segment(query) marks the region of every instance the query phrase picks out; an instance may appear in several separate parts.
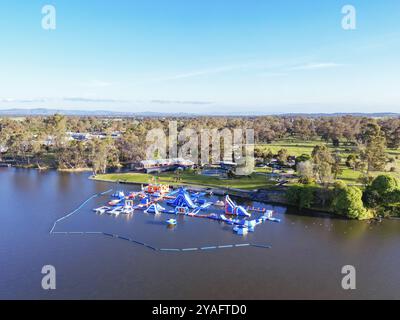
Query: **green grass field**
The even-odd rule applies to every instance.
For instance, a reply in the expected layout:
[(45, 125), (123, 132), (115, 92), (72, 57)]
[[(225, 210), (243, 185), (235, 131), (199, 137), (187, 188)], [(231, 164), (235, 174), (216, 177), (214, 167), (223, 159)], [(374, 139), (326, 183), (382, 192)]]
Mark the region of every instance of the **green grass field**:
[[(338, 152), (342, 159), (343, 163), (342, 167), (344, 172), (337, 178), (348, 183), (356, 183), (362, 172), (355, 171), (346, 167), (344, 163), (347, 157), (355, 151), (355, 147), (353, 146), (342, 145), (339, 147), (335, 147), (331, 144), (320, 140), (302, 141), (291, 139), (284, 139), (273, 143), (260, 145), (266, 149), (270, 149), (272, 153), (276, 154), (279, 150), (284, 148), (288, 150), (289, 155), (298, 156), (305, 154), (311, 155), (313, 148), (317, 145), (325, 144), (330, 148), (332, 152)], [(386, 167), (386, 171), (382, 171), (370, 172), (371, 176), (376, 176), (384, 173), (388, 173), (391, 167), (395, 167), (395, 172), (389, 172), (399, 178), (400, 178), (400, 150), (387, 149), (387, 153), (389, 157), (394, 158), (394, 163), (388, 163)]]
[(139, 183), (147, 184), (147, 183), (151, 182), (153, 177), (156, 177), (156, 181), (160, 183), (172, 185), (180, 185), (184, 184), (196, 186), (200, 186), (230, 188), (248, 190), (252, 190), (262, 188), (269, 188), (274, 187), (275, 183), (267, 180), (265, 176), (254, 173), (249, 177), (238, 177), (230, 179), (221, 179), (214, 177), (209, 177), (193, 173), (194, 172), (183, 172), (180, 177), (180, 181), (176, 181), (176, 176), (172, 171), (155, 175), (140, 173), (107, 174), (97, 175), (96, 180), (111, 181), (115, 182), (117, 181)]
[(333, 152), (337, 152), (345, 158), (356, 148), (353, 146), (343, 146), (335, 147), (331, 144), (329, 144), (324, 141), (320, 140), (316, 140), (304, 141), (292, 139), (283, 139), (269, 144), (265, 144), (257, 145), (263, 147), (266, 149), (270, 149), (272, 153), (276, 154), (281, 149), (287, 149), (289, 154), (295, 156), (299, 156), (303, 154), (307, 154), (311, 155), (313, 148), (317, 145), (327, 145)]

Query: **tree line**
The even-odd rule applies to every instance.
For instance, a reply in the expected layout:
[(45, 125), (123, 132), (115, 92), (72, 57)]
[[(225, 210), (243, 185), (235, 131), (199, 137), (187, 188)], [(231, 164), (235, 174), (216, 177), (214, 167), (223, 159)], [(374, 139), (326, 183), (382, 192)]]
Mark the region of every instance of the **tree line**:
[[(400, 148), (400, 118), (373, 119), (365, 117), (348, 116), (334, 117), (271, 116), (249, 117), (196, 117), (124, 118), (120, 119), (114, 118), (65, 116), (56, 114), (48, 117), (0, 118), (0, 146), (7, 149), (7, 156), (18, 162), (37, 167), (49, 166), (62, 169), (86, 167), (93, 167), (94, 172), (104, 172), (107, 168), (117, 166), (122, 163), (133, 162), (145, 157), (147, 131), (154, 128), (162, 128), (167, 134), (169, 121), (177, 121), (179, 131), (185, 128), (191, 128), (198, 132), (202, 129), (213, 129), (254, 128), (256, 144), (267, 144), (280, 139), (289, 138), (305, 140), (319, 139), (337, 146), (341, 145), (358, 146), (360, 151), (347, 160), (349, 166), (358, 167), (365, 165), (367, 171), (379, 169), (385, 162), (383, 148)], [(330, 170), (337, 175), (336, 155), (329, 155), (323, 146), (312, 154), (318, 169), (317, 179), (323, 181)], [(104, 132), (108, 138), (86, 141), (67, 141), (66, 131), (79, 132)], [(121, 139), (113, 139), (108, 135), (115, 131), (121, 132)], [(308, 170), (304, 167), (303, 172)]]

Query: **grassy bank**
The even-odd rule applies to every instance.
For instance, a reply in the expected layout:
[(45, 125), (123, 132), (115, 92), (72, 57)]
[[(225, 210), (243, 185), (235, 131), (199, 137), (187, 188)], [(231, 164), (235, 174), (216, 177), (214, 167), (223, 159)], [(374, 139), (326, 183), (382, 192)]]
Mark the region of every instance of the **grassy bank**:
[(156, 177), (156, 182), (172, 185), (180, 185), (184, 184), (196, 186), (202, 186), (220, 188), (230, 188), (246, 190), (251, 190), (263, 188), (271, 188), (275, 186), (275, 183), (268, 181), (264, 175), (253, 174), (249, 177), (237, 177), (229, 179), (220, 179), (216, 177), (210, 177), (197, 174), (190, 172), (183, 172), (180, 177), (180, 181), (176, 181), (176, 174), (169, 172), (153, 175), (141, 173), (127, 173), (105, 174), (96, 175), (95, 180), (115, 182), (124, 182), (146, 184), (150, 182), (152, 178)]

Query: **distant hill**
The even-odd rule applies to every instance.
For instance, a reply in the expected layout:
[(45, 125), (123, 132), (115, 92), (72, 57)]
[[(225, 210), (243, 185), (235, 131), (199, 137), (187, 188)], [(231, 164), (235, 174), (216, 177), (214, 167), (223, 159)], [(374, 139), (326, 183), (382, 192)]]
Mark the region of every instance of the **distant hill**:
[(400, 117), (400, 113), (381, 112), (375, 113), (294, 113), (273, 113), (251, 112), (230, 112), (232, 113), (224, 112), (185, 113), (151, 112), (123, 112), (104, 110), (79, 110), (57, 109), (38, 108), (26, 109), (12, 108), (14, 109), (8, 109), (0, 110), (0, 116), (46, 116), (53, 115), (57, 113), (69, 116), (92, 116), (101, 117), (99, 116), (108, 117), (184, 117), (207, 116), (224, 116), (239, 117), (248, 116), (252, 117), (257, 116), (265, 116), (269, 115), (282, 116), (292, 116), (315, 117), (332, 117), (349, 115), (350, 116), (382, 118), (383, 117)]
[(289, 113), (283, 114), (281, 115), (290, 116), (298, 116), (319, 117), (334, 117), (347, 116), (368, 117), (374, 118), (391, 117), (400, 117), (400, 113), (382, 112), (380, 113)]
[(172, 116), (183, 117), (188, 116), (192, 116), (191, 114), (181, 113), (170, 113), (148, 112), (123, 112), (103, 110), (79, 110), (57, 109), (36, 108), (32, 109), (22, 109), (14, 108), (12, 109), (0, 110), (0, 116), (48, 116), (56, 114), (60, 114), (68, 116), (93, 116), (116, 117), (155, 117)]

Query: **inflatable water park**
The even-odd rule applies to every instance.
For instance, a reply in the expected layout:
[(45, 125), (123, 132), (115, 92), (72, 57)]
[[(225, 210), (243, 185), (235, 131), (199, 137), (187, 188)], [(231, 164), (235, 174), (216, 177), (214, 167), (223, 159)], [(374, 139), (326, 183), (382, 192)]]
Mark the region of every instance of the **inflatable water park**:
[[(183, 215), (195, 218), (207, 219), (225, 224), (231, 227), (233, 233), (243, 236), (250, 232), (254, 232), (257, 226), (268, 221), (280, 223), (280, 219), (273, 217), (273, 211), (265, 208), (251, 207), (245, 207), (237, 204), (227, 195), (222, 199), (211, 201), (205, 192), (193, 191), (183, 187), (173, 190), (168, 185), (156, 184), (150, 184), (137, 191), (126, 192), (121, 190), (111, 193), (111, 199), (102, 206), (93, 209), (94, 212), (101, 215), (106, 214), (112, 216), (129, 215), (141, 213), (152, 215), (158, 215), (162, 214), (171, 215)], [(170, 227), (176, 227), (178, 224), (177, 219), (170, 217), (165, 220), (165, 224)]]

